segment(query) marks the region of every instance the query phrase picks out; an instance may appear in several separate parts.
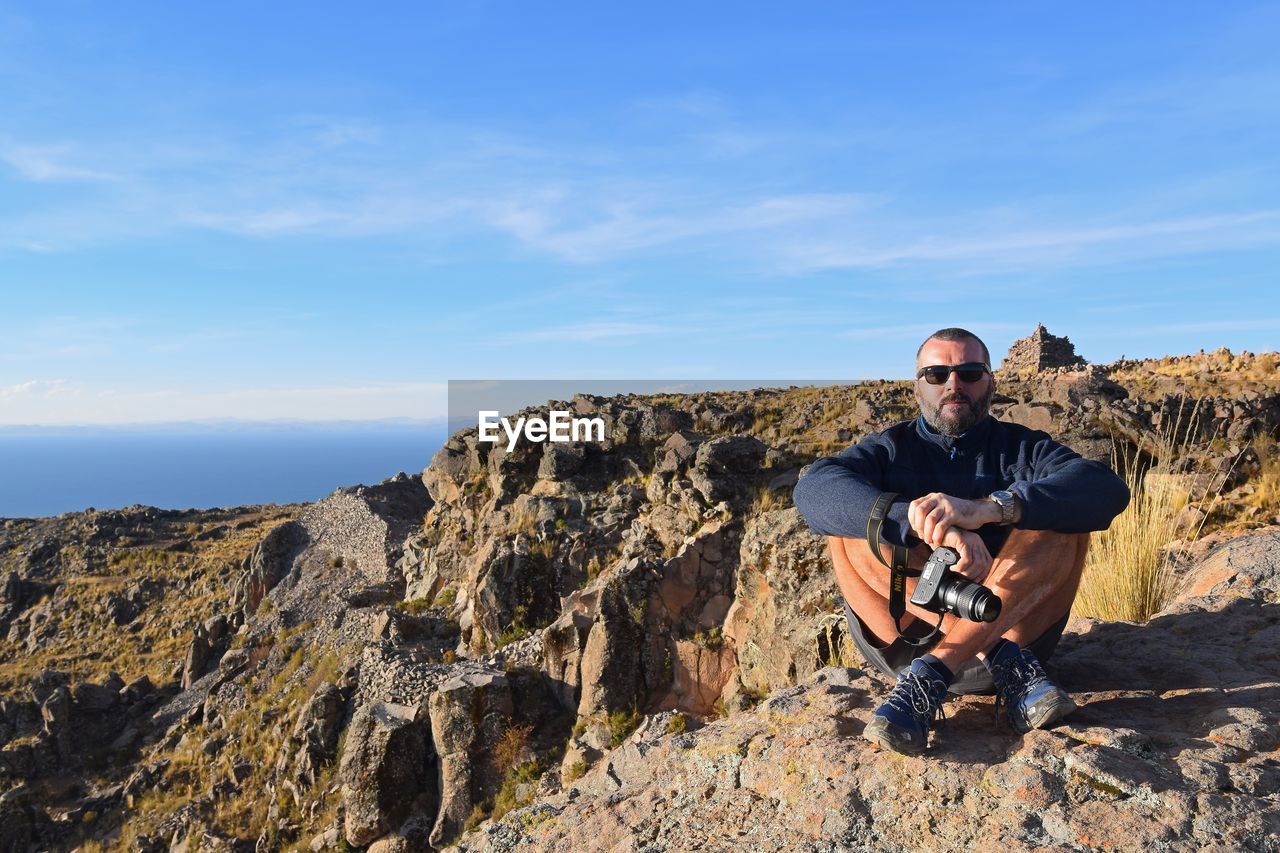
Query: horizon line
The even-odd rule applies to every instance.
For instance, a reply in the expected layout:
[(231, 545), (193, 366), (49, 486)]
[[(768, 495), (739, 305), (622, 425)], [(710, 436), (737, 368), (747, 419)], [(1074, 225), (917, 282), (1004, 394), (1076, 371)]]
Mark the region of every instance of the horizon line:
[(48, 423), (0, 423), (0, 431), (76, 429), (136, 429), (210, 427), (243, 428), (247, 427), (330, 426), (420, 425), (427, 426), (446, 425), (447, 415), (440, 415), (427, 418), (400, 416), (362, 419), (284, 418), (246, 418), (224, 417), (177, 420), (111, 421), (75, 421)]

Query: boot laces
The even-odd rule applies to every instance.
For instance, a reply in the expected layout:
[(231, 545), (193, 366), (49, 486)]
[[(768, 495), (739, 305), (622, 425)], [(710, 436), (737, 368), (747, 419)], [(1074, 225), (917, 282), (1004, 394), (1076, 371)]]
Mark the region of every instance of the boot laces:
[(995, 712), (998, 718), (1001, 705), (1011, 706), (1029, 693), (1043, 682), (1048, 682), (1048, 677), (1038, 660), (1025, 654), (1025, 649), (1024, 653), (1020, 653), (994, 666), (991, 671), (996, 690)]
[(947, 688), (939, 681), (931, 679), (906, 669), (900, 676), (897, 683), (885, 701), (890, 706), (917, 719), (923, 724), (928, 725), (937, 717), (945, 718), (942, 708), (942, 702)]

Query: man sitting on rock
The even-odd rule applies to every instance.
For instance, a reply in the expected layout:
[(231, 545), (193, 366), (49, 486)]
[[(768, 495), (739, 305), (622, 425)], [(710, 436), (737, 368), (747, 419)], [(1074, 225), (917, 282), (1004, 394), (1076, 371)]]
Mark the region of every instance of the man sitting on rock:
[[(852, 639), (868, 663), (898, 679), (887, 700), (876, 709), (863, 734), (868, 740), (903, 753), (921, 753), (946, 693), (994, 692), (1019, 733), (1050, 726), (1076, 709), (1069, 695), (1047, 677), (1041, 663), (1051, 655), (1066, 624), (1082, 573), (1089, 532), (1105, 529), (1129, 502), (1128, 487), (1106, 465), (1086, 459), (1041, 432), (988, 416), (995, 385), (986, 344), (966, 329), (946, 328), (930, 336), (917, 351), (915, 392), (920, 415), (870, 436), (836, 456), (816, 460), (794, 489), (794, 502), (813, 531), (827, 536), (837, 582), (843, 596)], [(946, 545), (960, 554), (953, 571), (992, 590), (1004, 604), (995, 622), (976, 622), (945, 615), (933, 642), (914, 646), (938, 625), (938, 615), (908, 602), (917, 581), (906, 580), (906, 611), (901, 622), (890, 615), (890, 564), (895, 554), (917, 573), (935, 548)], [(883, 518), (878, 524), (871, 514), (880, 496)], [(883, 562), (869, 549), (869, 532), (883, 557)]]

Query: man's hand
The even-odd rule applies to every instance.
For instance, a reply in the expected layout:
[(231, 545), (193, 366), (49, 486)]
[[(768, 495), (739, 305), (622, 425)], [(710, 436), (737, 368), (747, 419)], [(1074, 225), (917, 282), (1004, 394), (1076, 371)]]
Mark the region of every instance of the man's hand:
[(977, 533), (952, 526), (948, 529), (941, 544), (955, 549), (959, 555), (959, 560), (951, 569), (957, 573), (976, 583), (982, 583), (992, 568), (992, 558), (984, 542)]
[(932, 547), (950, 543), (944, 540), (950, 530), (957, 527), (966, 530), (975, 530), (986, 524), (1000, 522), (1000, 507), (990, 500), (967, 500), (940, 493), (931, 493), (910, 502), (908, 510), (908, 521), (916, 536)]

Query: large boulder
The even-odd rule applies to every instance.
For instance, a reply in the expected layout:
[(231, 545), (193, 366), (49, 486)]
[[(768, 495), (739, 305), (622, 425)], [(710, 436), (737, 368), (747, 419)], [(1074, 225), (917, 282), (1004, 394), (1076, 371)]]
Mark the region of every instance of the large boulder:
[(839, 597), (824, 538), (811, 533), (795, 508), (761, 514), (747, 522), (737, 563), (736, 596), (724, 622), (724, 634), (736, 648), (739, 684), (752, 693), (770, 692), (805, 679), (816, 670), (835, 661), (831, 659), (840, 644), (831, 642), (826, 661), (819, 658), (818, 647), (830, 614), (837, 612)]
[(380, 702), (358, 709), (349, 727), (339, 768), (344, 818), (344, 832), (347, 843), (357, 846), (367, 845), (398, 825), (414, 810), (428, 811), (432, 804), (420, 802), (431, 789), (433, 780), (430, 765), (430, 742), (419, 707)]
[[(601, 591), (599, 606), (582, 652), (579, 664), (581, 690), (577, 712), (579, 717), (599, 720), (609, 713), (636, 709), (644, 699), (641, 666), (641, 648), (644, 641), (644, 630), (632, 608), (635, 603), (643, 604), (647, 597), (633, 596), (630, 585), (621, 577), (614, 577)], [(631, 569), (640, 568), (636, 560)]]
[(322, 767), (334, 757), (342, 730), (346, 709), (346, 693), (334, 683), (324, 683), (317, 688), (299, 714), (287, 745), (280, 751), (277, 768), (278, 773), (291, 770), (292, 777), (309, 786), (314, 784)]
[(1196, 566), (1190, 571), (1178, 601), (1186, 601), (1207, 596), (1229, 595), (1263, 599), (1272, 603), (1280, 603), (1280, 528), (1273, 528), (1228, 540), (1215, 548)]
[[(508, 631), (526, 631), (549, 624), (559, 614), (560, 604), (557, 562), (549, 558), (530, 536), (519, 536), (513, 541), (490, 540), (477, 559), (478, 572), (473, 599), (472, 623), (483, 629), (483, 636), (488, 643), (493, 643)], [(483, 650), (486, 644), (477, 642), (477, 634), (472, 633), (472, 646)]]
[(183, 690), (190, 689), (194, 683), (206, 673), (213, 658), (213, 643), (207, 630), (203, 624), (197, 625), (189, 642), (187, 652), (183, 663), (181, 677), (181, 686)]
[(440, 802), (438, 816), (430, 837), (431, 843), (437, 846), (460, 833), (475, 804), (493, 796), (501, 786), (504, 769), (495, 767), (491, 751), (511, 723), (513, 712), (512, 691), (505, 672), (467, 672), (440, 685), (428, 702), (434, 748), (439, 758), (439, 782)]
[(745, 497), (750, 485), (758, 477), (768, 447), (757, 438), (747, 435), (734, 435), (716, 438), (700, 444), (697, 448), (694, 462), (690, 472), (690, 479), (694, 488), (698, 490), (709, 504), (714, 504), (723, 501), (733, 501)]
[(305, 527), (296, 521), (286, 521), (272, 529), (244, 560), (241, 575), (234, 593), (235, 606), (242, 612), (245, 621), (251, 618), (265, 595), (289, 572), (294, 558), (311, 540)]
[(576, 710), (581, 682), (581, 661), (595, 616), (598, 593), (585, 594), (581, 591), (574, 591), (568, 598), (560, 617), (543, 632), (543, 668), (550, 681), (552, 690), (558, 702), (565, 709)]
[(462, 495), (464, 485), (484, 469), (491, 443), (480, 442), (475, 430), (471, 429), (453, 434), (445, 444), (434, 456), (428, 468), (424, 470), (421, 478), (433, 501), (448, 503), (458, 500)]

